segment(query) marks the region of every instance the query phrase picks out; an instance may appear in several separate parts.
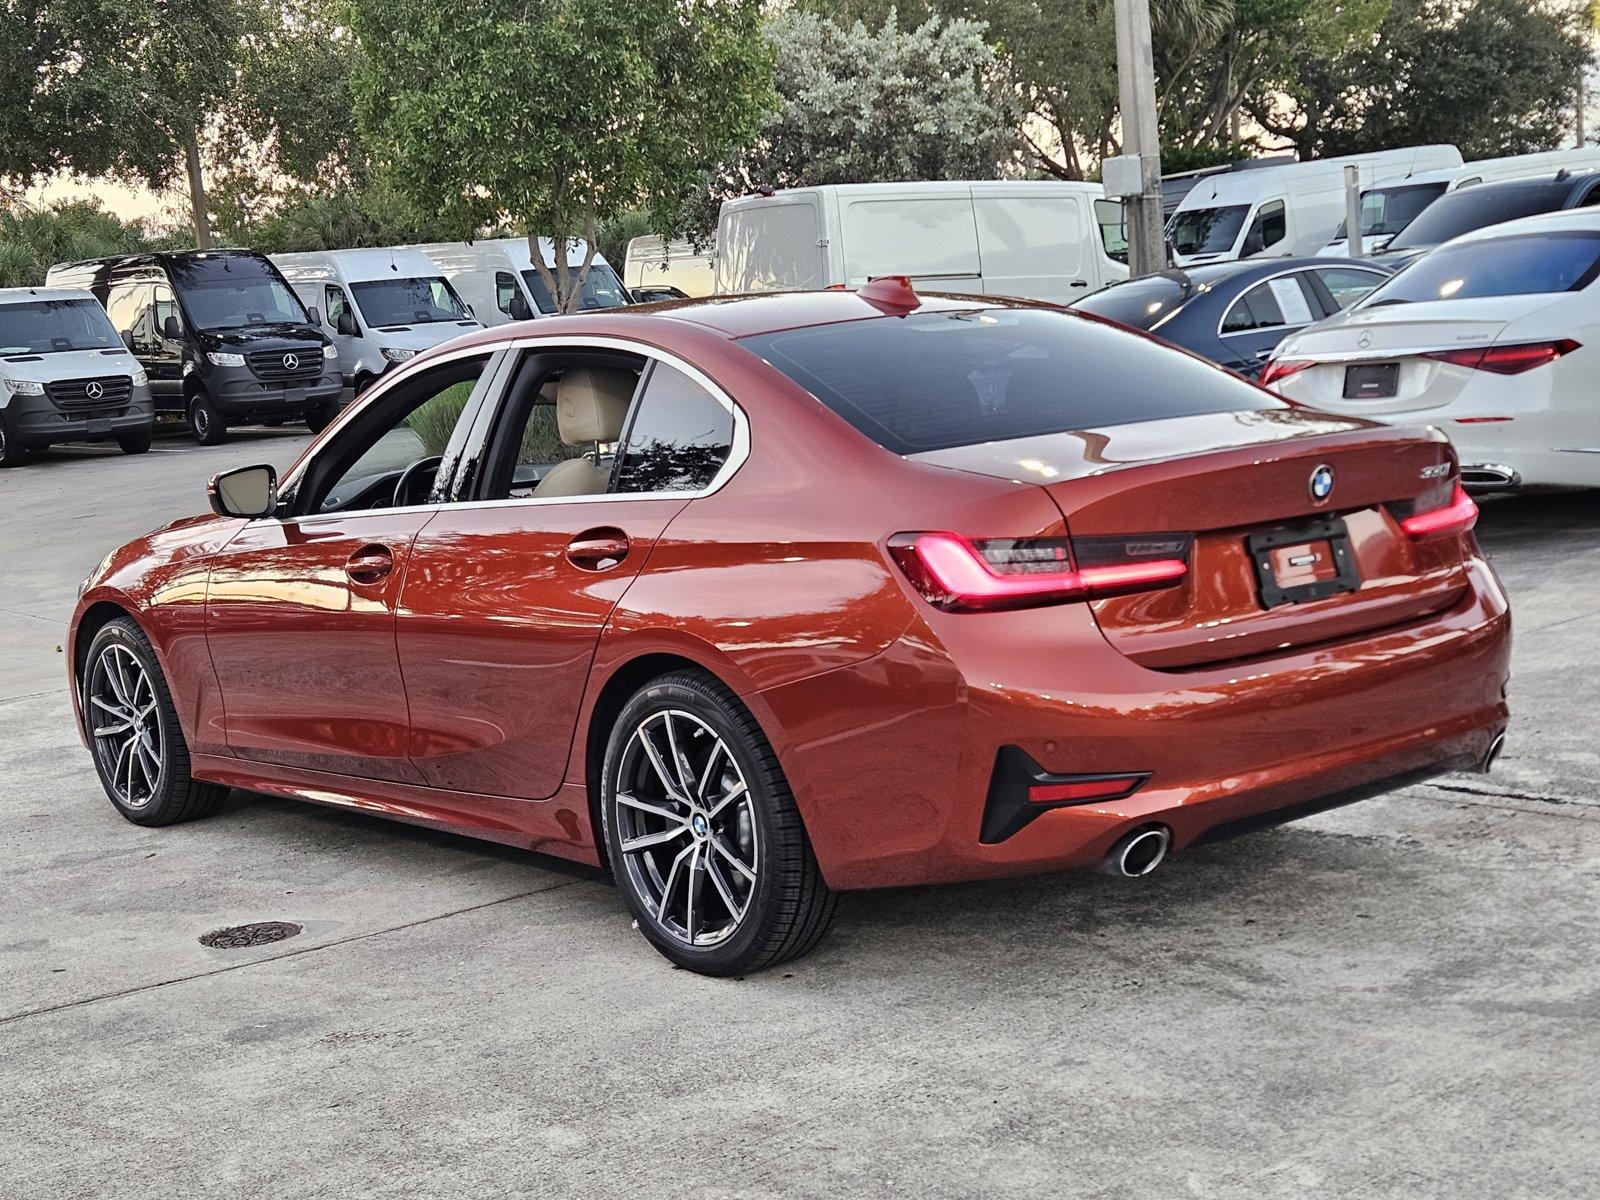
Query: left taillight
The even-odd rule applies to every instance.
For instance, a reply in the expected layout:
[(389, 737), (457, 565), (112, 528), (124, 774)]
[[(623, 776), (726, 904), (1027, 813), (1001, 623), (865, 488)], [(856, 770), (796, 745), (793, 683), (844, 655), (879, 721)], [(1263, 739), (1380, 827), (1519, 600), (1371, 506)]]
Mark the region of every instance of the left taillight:
[(1518, 374), (1549, 363), (1580, 348), (1580, 344), (1570, 338), (1549, 341), (1484, 347), (1451, 349), (1422, 355), (1424, 357), (1471, 369), (1506, 375)]
[(1077, 601), (1171, 586), (1183, 580), (1188, 570), (1189, 537), (1168, 535), (1158, 539), (1095, 539), (1077, 555), (1071, 538), (974, 539), (950, 532), (897, 533), (888, 543), (890, 553), (915, 590), (931, 603), (947, 611), (985, 611)]
[(1257, 382), (1264, 387), (1269, 386), (1273, 383), (1300, 373), (1314, 365), (1312, 361), (1289, 359), (1275, 359), (1268, 362), (1262, 370)]
[(1399, 522), (1402, 529), (1413, 540), (1428, 540), (1464, 534), (1473, 528), (1478, 516), (1478, 507), (1458, 481), (1449, 493), (1449, 499), (1441, 505), (1402, 517)]

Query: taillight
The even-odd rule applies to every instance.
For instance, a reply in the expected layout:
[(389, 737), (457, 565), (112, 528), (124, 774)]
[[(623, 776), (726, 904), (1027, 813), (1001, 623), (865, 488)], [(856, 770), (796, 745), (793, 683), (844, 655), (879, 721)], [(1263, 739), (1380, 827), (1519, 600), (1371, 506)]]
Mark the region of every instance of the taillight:
[(1570, 338), (1551, 341), (1497, 346), (1446, 350), (1422, 355), (1424, 357), (1471, 369), (1482, 370), (1504, 375), (1513, 375), (1544, 365), (1579, 348), (1580, 344)]
[(1461, 535), (1472, 529), (1478, 516), (1478, 507), (1457, 481), (1451, 493), (1449, 501), (1442, 506), (1403, 517), (1400, 522), (1402, 530), (1415, 541)]
[[(889, 540), (890, 552), (911, 583), (927, 601), (946, 611), (980, 611), (1058, 603), (1160, 588), (1180, 582), (1187, 574), (1188, 537), (1177, 534), (1155, 539), (1095, 539), (1084, 547), (1093, 562), (1076, 560), (1071, 538), (971, 539), (949, 532), (900, 533)], [(1120, 555), (1103, 544), (1109, 542), (1123, 547)]]
[(1312, 361), (1287, 359), (1275, 359), (1268, 362), (1261, 372), (1258, 381), (1261, 386), (1268, 386), (1277, 381), (1297, 374), (1315, 365)]

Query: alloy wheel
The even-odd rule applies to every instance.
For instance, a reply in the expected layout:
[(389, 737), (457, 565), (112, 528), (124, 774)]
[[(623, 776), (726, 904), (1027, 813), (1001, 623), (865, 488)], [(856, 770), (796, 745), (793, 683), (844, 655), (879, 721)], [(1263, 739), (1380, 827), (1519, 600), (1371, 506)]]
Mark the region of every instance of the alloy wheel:
[(126, 646), (113, 643), (105, 646), (95, 661), (87, 683), (87, 720), (106, 780), (120, 802), (129, 809), (142, 809), (159, 793), (164, 769), (164, 731), (156, 692), (147, 669)]
[(676, 941), (692, 947), (715, 946), (734, 934), (749, 910), (758, 880), (758, 836), (754, 802), (742, 772), (724, 740), (707, 723), (689, 712), (672, 709), (651, 713), (639, 722), (619, 757), (612, 810), (622, 859), (619, 866), (658, 927)]

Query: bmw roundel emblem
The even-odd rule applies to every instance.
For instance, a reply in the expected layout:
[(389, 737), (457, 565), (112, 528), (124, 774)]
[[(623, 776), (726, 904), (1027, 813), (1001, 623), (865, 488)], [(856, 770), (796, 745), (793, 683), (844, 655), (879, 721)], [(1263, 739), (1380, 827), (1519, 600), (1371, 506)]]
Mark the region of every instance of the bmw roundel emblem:
[(1311, 497), (1316, 501), (1323, 501), (1329, 498), (1334, 486), (1334, 475), (1331, 466), (1324, 464), (1315, 468), (1308, 479), (1308, 490)]
[(299, 365), (299, 359), (297, 355), (292, 353), (286, 353), (283, 357), (282, 362), (285, 369), (292, 371), (297, 369)]

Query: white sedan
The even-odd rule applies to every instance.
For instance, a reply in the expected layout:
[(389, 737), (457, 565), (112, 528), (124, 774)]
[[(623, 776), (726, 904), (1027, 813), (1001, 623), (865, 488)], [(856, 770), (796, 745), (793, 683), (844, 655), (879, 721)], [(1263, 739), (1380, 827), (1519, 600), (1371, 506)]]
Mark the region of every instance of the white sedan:
[(1294, 402), (1325, 411), (1367, 417), (1391, 424), (1425, 423), (1441, 427), (1456, 446), (1466, 486), (1483, 491), (1536, 486), (1600, 487), (1600, 285), (1600, 212), (1592, 208), (1546, 214), (1488, 227), (1449, 241), (1407, 267), (1350, 309), (1284, 339), (1261, 375), (1261, 382)]

